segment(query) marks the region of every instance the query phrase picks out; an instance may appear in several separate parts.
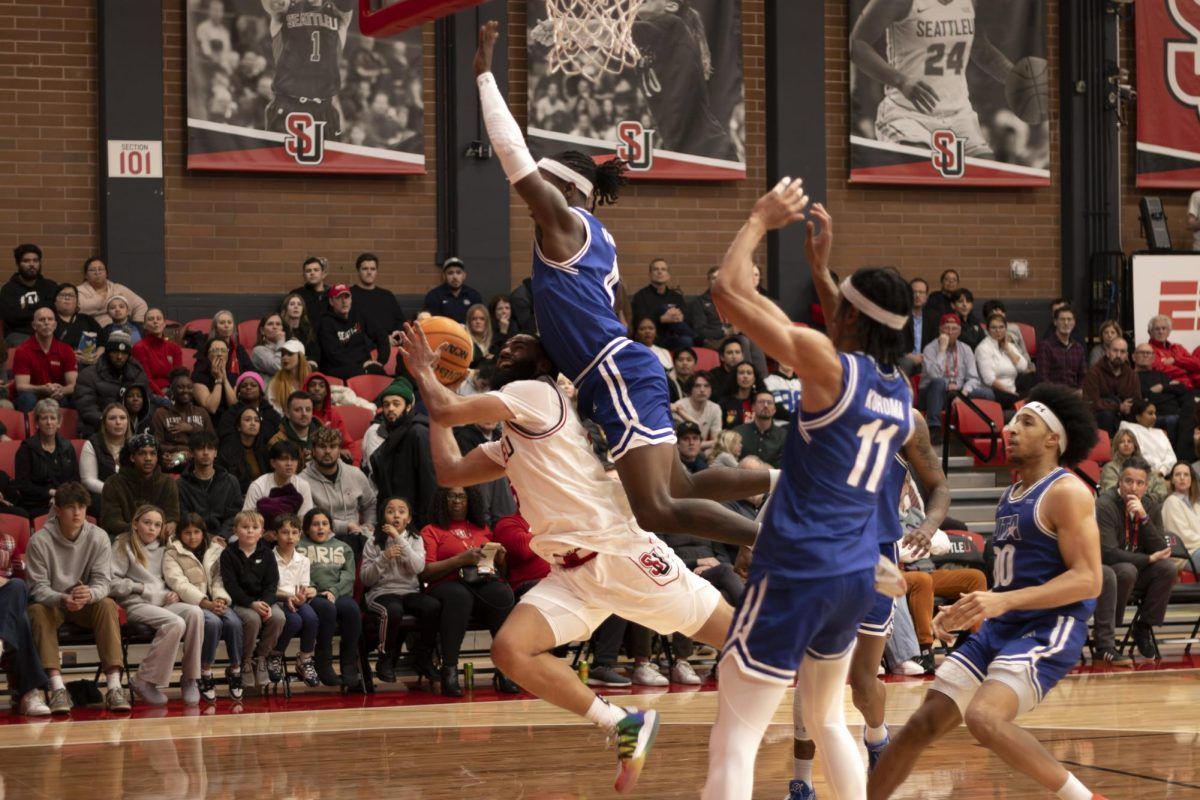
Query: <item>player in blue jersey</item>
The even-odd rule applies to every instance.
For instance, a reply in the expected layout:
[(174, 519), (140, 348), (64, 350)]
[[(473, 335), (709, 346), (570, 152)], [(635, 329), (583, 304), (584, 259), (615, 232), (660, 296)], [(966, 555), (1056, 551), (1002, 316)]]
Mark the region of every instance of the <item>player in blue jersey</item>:
[(589, 209), (614, 202), (624, 181), (625, 164), (616, 158), (599, 165), (582, 153), (569, 151), (534, 162), (492, 74), (492, 53), (498, 35), (496, 22), (481, 27), (475, 66), (484, 120), (494, 148), (510, 182), (530, 209), (536, 225), (532, 280), (534, 310), (543, 346), (559, 371), (571, 378), (577, 390), (579, 412), (601, 426), (634, 515), (642, 529), (663, 533), (688, 533), (745, 545), (753, 541), (758, 525), (713, 501), (734, 500), (754, 494), (751, 481), (736, 470), (706, 470), (693, 475), (684, 468), (677, 453), (665, 371), (652, 351), (631, 339), (613, 308), (620, 280), (614, 239)]
[(994, 582), (992, 590), (968, 594), (934, 618), (934, 629), (940, 638), (983, 622), (982, 628), (946, 658), (922, 704), (892, 741), (869, 779), (869, 798), (884, 800), (905, 780), (923, 749), (964, 722), (973, 736), (1010, 765), (1065, 800), (1094, 800), (1098, 797), (1060, 764), (1033, 735), (1013, 723), (1017, 715), (1032, 710), (1079, 660), (1101, 583), (1100, 548), (1093, 493), (1063, 465), (1073, 465), (1085, 457), (1097, 440), (1096, 422), (1078, 392), (1064, 385), (1042, 383), (1031, 392), (1028, 402), (1009, 423), (1009, 461), (1019, 472), (1019, 480), (1005, 491), (996, 510)]
[[(802, 219), (808, 200), (799, 181), (784, 179), (758, 202), (724, 257), (712, 295), (730, 321), (778, 362), (793, 366), (803, 385), (800, 411), (788, 434), (780, 476), (756, 543), (745, 592), (738, 606), (721, 661), (720, 707), (710, 741), (709, 774), (702, 796), (706, 800), (739, 800), (752, 795), (755, 758), (761, 738), (782, 696), (797, 670), (805, 726), (828, 760), (830, 780), (838, 797), (859, 797), (865, 792), (865, 778), (854, 741), (845, 725), (841, 699), (857, 627), (874, 603), (879, 552), (876, 521), (885, 472), (914, 429), (909, 382), (896, 366), (904, 351), (904, 329), (911, 311), (911, 289), (895, 270), (862, 268), (840, 284), (842, 299), (829, 323), (829, 335), (794, 325), (774, 303), (754, 290), (752, 255), (766, 233)], [(902, 594), (903, 579), (894, 565), (885, 559), (892, 595)]]

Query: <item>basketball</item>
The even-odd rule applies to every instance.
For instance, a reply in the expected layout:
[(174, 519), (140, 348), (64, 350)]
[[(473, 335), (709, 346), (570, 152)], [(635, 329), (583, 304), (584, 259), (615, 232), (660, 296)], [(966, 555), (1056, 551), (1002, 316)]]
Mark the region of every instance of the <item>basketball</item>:
[(468, 372), (473, 353), (473, 343), (464, 326), (448, 317), (435, 316), (418, 323), (427, 338), (431, 349), (437, 352), (443, 343), (447, 345), (441, 352), (434, 370), (439, 381), (444, 385), (451, 385), (463, 379)]
[(1046, 60), (1038, 57), (1026, 57), (1015, 64), (1006, 81), (1005, 88), (1007, 102), (1011, 110), (1026, 123), (1033, 125), (1042, 124), (1048, 116), (1048, 66)]

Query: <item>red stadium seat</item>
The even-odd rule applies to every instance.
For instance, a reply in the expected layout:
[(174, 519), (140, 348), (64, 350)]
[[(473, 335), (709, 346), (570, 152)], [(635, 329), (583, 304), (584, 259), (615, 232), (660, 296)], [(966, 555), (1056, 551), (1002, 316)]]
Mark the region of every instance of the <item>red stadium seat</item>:
[(27, 437), (27, 432), (26, 417), (24, 413), (15, 410), (0, 408), (0, 421), (5, 427), (8, 436), (14, 440), (20, 440)]
[(200, 319), (194, 319), (189, 321), (184, 324), (184, 331), (196, 331), (206, 336), (211, 332), (212, 322), (211, 318), (204, 318)]
[[(63, 438), (74, 439), (78, 437), (79, 416), (77, 410), (67, 407), (61, 407), (62, 421), (59, 433)], [(29, 412), (27, 416), (28, 429), (32, 435), (36, 435), (36, 421), (34, 412)]]
[(700, 371), (710, 371), (718, 367), (720, 363), (720, 356), (718, 352), (709, 348), (701, 347), (695, 347), (692, 349), (696, 352), (697, 360), (696, 369)]
[(1037, 349), (1037, 339), (1035, 329), (1030, 325), (1018, 322), (1010, 322), (1009, 324), (1015, 326), (1020, 332), (1026, 348), (1031, 358), (1035, 358)]
[(1088, 459), (1102, 466), (1111, 460), (1111, 441), (1108, 432), (1104, 430), (1099, 430), (1097, 443), (1088, 455)]
[(380, 392), (392, 383), (392, 378), (385, 375), (363, 375), (351, 377), (347, 380), (347, 384), (358, 396), (372, 403)]
[(366, 431), (370, 426), (374, 418), (374, 413), (367, 409), (356, 406), (339, 406), (335, 408), (345, 424), (347, 434), (352, 442), (357, 442), (361, 441)]
[(191, 371), (195, 368), (195, 366), (197, 355), (197, 351), (189, 348), (182, 348), (182, 355), (181, 366)]
[(30, 523), (28, 519), (14, 514), (0, 513), (0, 534), (6, 534), (15, 540), (14, 553), (25, 553), (27, 543), (31, 533)]
[(238, 324), (237, 329), (238, 341), (248, 352), (257, 344), (259, 319), (247, 319)]
[(15, 476), (15, 455), (21, 443), (20, 441), (0, 441), (0, 470), (7, 474), (10, 478)]
[(1095, 494), (1097, 490), (1102, 470), (1101, 465), (1092, 459), (1087, 459), (1080, 462), (1076, 465), (1075, 470), (1085, 481)]
[(77, 462), (81, 457), (82, 450), (86, 443), (84, 439), (73, 438), (71, 441), (76, 454)]
[(355, 440), (350, 442), (347, 448), (350, 452), (352, 459), (353, 466), (361, 467), (363, 455), (362, 446), (362, 442), (358, 440)]
[[(956, 430), (983, 455), (974, 454), (977, 463), (997, 466), (1005, 464), (1004, 416), (1002, 407), (995, 401), (972, 399), (971, 403), (983, 413), (983, 419), (960, 398), (956, 398), (951, 406), (950, 413)], [(993, 440), (993, 425), (996, 436)]]

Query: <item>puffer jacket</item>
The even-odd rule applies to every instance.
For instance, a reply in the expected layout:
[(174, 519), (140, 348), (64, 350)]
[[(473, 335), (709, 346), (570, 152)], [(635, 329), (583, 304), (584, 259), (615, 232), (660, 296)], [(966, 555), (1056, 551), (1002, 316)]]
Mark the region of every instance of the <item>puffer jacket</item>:
[(177, 539), (172, 538), (165, 552), (162, 565), (164, 581), (168, 589), (178, 594), (182, 602), (198, 606), (203, 599), (224, 600), (228, 605), (232, 605), (232, 601), (224, 586), (219, 567), (220, 555), (225, 549), (215, 537), (204, 554), (203, 563)]

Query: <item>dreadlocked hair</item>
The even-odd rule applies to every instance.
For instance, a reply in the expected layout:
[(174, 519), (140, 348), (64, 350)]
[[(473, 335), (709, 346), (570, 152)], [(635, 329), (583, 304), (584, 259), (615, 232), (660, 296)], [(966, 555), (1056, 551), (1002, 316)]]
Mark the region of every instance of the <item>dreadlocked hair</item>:
[[(856, 271), (850, 278), (852, 285), (867, 298), (885, 310), (907, 318), (911, 315), (912, 303), (912, 289), (898, 272), (890, 268), (865, 267)], [(855, 332), (860, 350), (880, 364), (896, 366), (907, 350), (905, 331), (891, 328), (859, 312)], [(852, 304), (843, 297), (838, 310), (838, 316), (843, 318)]]
[(590, 210), (594, 210), (597, 205), (611, 205), (617, 202), (621, 187), (628, 183), (627, 173), (628, 169), (627, 162), (617, 157), (598, 165), (590, 156), (575, 150), (566, 150), (549, 157), (567, 166), (592, 182), (593, 186)]
[(1097, 424), (1089, 407), (1077, 390), (1064, 384), (1041, 382), (1033, 388), (1028, 397), (1028, 402), (1040, 402), (1049, 408), (1060, 421), (1066, 434), (1066, 447), (1059, 459), (1060, 465), (1073, 466), (1086, 458), (1098, 441)]

